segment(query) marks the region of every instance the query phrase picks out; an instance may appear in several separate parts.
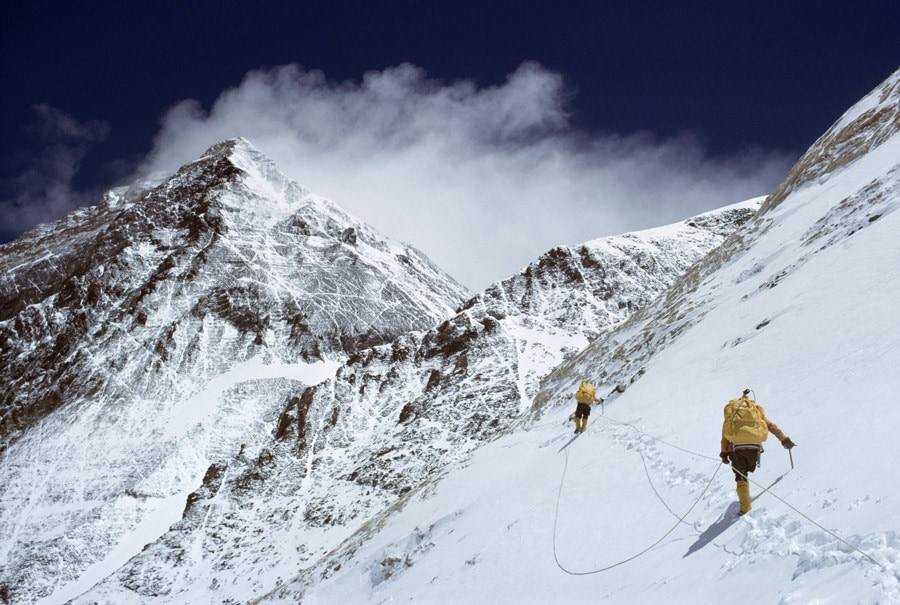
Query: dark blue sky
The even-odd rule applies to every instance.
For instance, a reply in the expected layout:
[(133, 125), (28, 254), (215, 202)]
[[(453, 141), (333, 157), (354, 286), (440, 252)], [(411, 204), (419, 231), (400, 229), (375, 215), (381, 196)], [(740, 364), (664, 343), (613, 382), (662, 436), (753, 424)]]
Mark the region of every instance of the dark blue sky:
[[(868, 0), (853, 2), (696, 2), (619, 0), (604, 2), (378, 0), (323, 2), (15, 2), (5, 8), (0, 31), (2, 146), (0, 153), (0, 221), (12, 205), (40, 200), (39, 181), (55, 148), (78, 146), (70, 184), (74, 193), (93, 193), (117, 183), (150, 151), (162, 114), (177, 101), (193, 97), (207, 108), (227, 88), (237, 86), (249, 70), (292, 63), (322, 71), (330, 81), (359, 80), (364, 72), (410, 62), (440, 81), (471, 79), (483, 86), (499, 84), (526, 59), (564, 76), (571, 94), (572, 125), (586, 132), (629, 134), (644, 130), (663, 138), (691, 131), (712, 155), (729, 155), (751, 148), (800, 154), (846, 109), (896, 69), (900, 61), (900, 2)], [(77, 127), (77, 145), (58, 129), (49, 134), (38, 117), (52, 111), (69, 117)], [(21, 227), (0, 223), (1, 242), (16, 236)]]

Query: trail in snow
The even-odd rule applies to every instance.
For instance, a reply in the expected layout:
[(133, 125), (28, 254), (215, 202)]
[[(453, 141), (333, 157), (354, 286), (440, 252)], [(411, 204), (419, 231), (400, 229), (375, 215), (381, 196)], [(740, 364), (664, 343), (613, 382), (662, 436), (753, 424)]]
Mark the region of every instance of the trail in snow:
[[(553, 544), (554, 557), (557, 567), (565, 573), (574, 576), (585, 576), (604, 572), (637, 559), (657, 546), (677, 529), (706, 495), (721, 467), (717, 466), (699, 496), (683, 515), (677, 518), (675, 524), (655, 541), (642, 550), (635, 554), (608, 565), (584, 571), (576, 571), (561, 563), (558, 550), (557, 539), (557, 531), (559, 516), (559, 507), (562, 497), (568, 468), (569, 456), (569, 449), (564, 447), (565, 463), (562, 474), (554, 517)], [(659, 495), (650, 478), (649, 471), (647, 477), (651, 487), (658, 498), (669, 511), (675, 514), (669, 506)], [(641, 457), (646, 470), (646, 463), (642, 452)]]
[[(678, 522), (655, 542), (639, 553), (612, 565), (586, 572), (574, 572), (561, 565), (556, 554), (556, 533), (554, 529), (554, 555), (561, 570), (571, 575), (589, 575), (607, 570), (630, 561), (647, 552), (661, 542), (677, 528), (679, 524), (683, 523), (693, 509), (706, 495), (712, 483), (722, 466), (721, 461), (715, 458), (686, 449), (649, 435), (631, 424), (619, 421), (611, 421), (628, 428), (653, 441), (698, 457), (716, 461), (717, 465), (708, 482), (697, 499), (685, 513), (678, 518)], [(883, 570), (888, 570), (887, 566), (872, 555), (832, 530), (825, 527), (804, 513), (794, 505), (771, 490), (794, 469), (793, 460), (791, 455), (791, 468), (780, 475), (766, 487), (750, 476), (744, 476), (752, 485), (763, 490), (752, 497), (753, 502), (767, 494), (773, 497), (811, 524), (858, 553)], [(735, 513), (734, 518), (722, 517), (708, 531), (701, 535), (697, 542), (689, 548), (688, 555), (697, 550), (739, 519)], [(652, 480), (643, 451), (638, 447), (649, 485), (658, 499), (673, 515), (677, 515), (660, 495)], [(560, 484), (560, 495), (558, 499), (554, 522), (555, 528), (559, 509), (559, 501), (562, 495), (568, 465), (569, 451), (567, 447), (574, 439), (568, 442), (560, 451), (565, 453), (565, 463)]]

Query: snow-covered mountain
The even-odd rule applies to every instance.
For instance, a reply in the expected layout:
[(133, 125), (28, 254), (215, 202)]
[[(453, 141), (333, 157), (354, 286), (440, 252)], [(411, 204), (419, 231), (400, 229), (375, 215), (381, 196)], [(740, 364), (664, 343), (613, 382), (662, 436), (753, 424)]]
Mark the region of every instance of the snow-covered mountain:
[[(371, 230), (288, 180), (244, 140), (219, 145), (163, 183), (112, 191), (101, 205), (42, 228), (3, 248), (5, 317), (0, 326), (11, 388), (3, 399), (7, 442), (2, 465), (3, 593), (27, 601), (46, 595), (51, 603), (74, 597), (110, 575), (92, 594), (108, 602), (184, 599), (189, 586), (216, 600), (259, 594), (331, 549), (366, 520), (393, 506), (434, 470), (461, 459), (477, 445), (512, 427), (528, 411), (538, 380), (600, 332), (650, 301), (693, 263), (755, 214), (759, 199), (663, 228), (553, 250), (526, 269), (467, 302), (456, 315), (439, 324), (461, 300), (462, 290), (413, 250), (378, 238)], [(48, 384), (66, 385), (49, 405), (38, 375)], [(69, 347), (59, 354), (47, 345), (61, 341)], [(308, 389), (339, 367), (335, 379)]]
[[(4, 395), (2, 437), (14, 436), (71, 396), (75, 383), (82, 394), (109, 387), (106, 368), (140, 392), (174, 374), (144, 371), (168, 365), (201, 384), (262, 349), (276, 350), (289, 361), (333, 358), (363, 346), (384, 343), (411, 329), (427, 329), (448, 316), (468, 293), (413, 248), (386, 240), (329, 202), (306, 192), (242, 139), (220, 144), (158, 186), (146, 189), (139, 185), (110, 192), (99, 206), (71, 214), (66, 220), (37, 229), (0, 249), (0, 341), (6, 366), (2, 378), (11, 386)], [(96, 353), (116, 347), (128, 352), (98, 359)]]
[[(62, 325), (85, 325), (66, 346), (102, 363), (74, 370), (59, 403), (31, 413), (39, 397), (19, 402), (0, 466), (0, 598), (16, 602), (135, 603), (235, 602), (378, 603), (395, 600), (433, 603), (660, 602), (890, 602), (900, 600), (897, 490), (888, 472), (898, 414), (890, 404), (900, 355), (898, 214), (900, 183), (900, 71), (849, 111), (805, 156), (752, 220), (761, 199), (664, 228), (551, 251), (526, 269), (464, 303), (451, 279), (436, 279), (430, 301), (401, 299), (393, 310), (401, 317), (409, 304), (441, 309), (426, 324), (373, 332), (361, 321), (360, 337), (344, 336), (342, 319), (319, 339), (296, 340), (283, 309), (305, 289), (302, 272), (275, 273), (234, 313), (246, 290), (205, 305), (164, 295), (140, 308), (147, 317), (94, 323), (57, 304), (59, 246), (37, 233), (0, 250), (4, 273), (51, 259), (35, 276), (4, 287), (3, 309), (18, 308), (1, 321), (3, 356), (17, 364), (13, 381), (54, 348)], [(754, 477), (754, 511), (738, 520), (733, 516), (734, 482), (717, 457), (722, 405), (749, 385), (776, 422), (797, 442), (795, 470), (775, 442)], [(276, 249), (263, 244), (298, 208), (281, 213), (278, 194), (229, 231), (231, 239), (264, 227), (238, 258), (197, 248), (186, 257), (225, 258), (202, 279), (158, 280), (151, 293), (212, 288), (258, 251), (273, 268), (271, 248), (288, 257), (318, 237), (301, 236)], [(111, 193), (109, 203), (70, 218), (69, 247), (102, 240), (100, 222), (166, 184)], [(571, 442), (572, 391), (583, 376), (595, 379), (610, 396), (603, 415), (595, 411), (586, 434)], [(239, 182), (276, 172), (241, 141), (225, 144), (224, 173), (236, 168)], [(148, 340), (157, 314), (201, 325), (193, 332)], [(214, 187), (203, 177), (180, 182), (200, 199), (227, 197), (235, 208), (248, 202)], [(136, 287), (97, 307), (129, 309), (146, 282), (130, 276)], [(84, 278), (72, 280), (85, 302), (106, 291)], [(347, 228), (330, 230), (330, 249), (354, 246)], [(318, 264), (319, 280), (335, 266), (370, 268), (371, 257), (361, 261)], [(71, 352), (43, 370), (62, 372), (82, 358)], [(275, 193), (294, 189), (286, 180), (264, 178)], [(108, 260), (98, 274), (133, 274)], [(33, 374), (19, 380), (20, 390), (43, 388)], [(320, 318), (336, 312), (319, 297)], [(345, 310), (343, 296), (328, 301)], [(144, 366), (155, 374), (140, 382)]]
[[(263, 602), (344, 603), (422, 602), (427, 603), (900, 603), (900, 491), (890, 470), (897, 448), (900, 347), (900, 210), (900, 70), (851, 109), (804, 156), (754, 220), (693, 267), (660, 297), (562, 363), (540, 384), (528, 425), (479, 448), (465, 461), (434, 472), (437, 477), (376, 518), (323, 558), (259, 599)], [(798, 443), (791, 456), (773, 439), (753, 476), (754, 510), (737, 518), (733, 475), (718, 459), (723, 405), (749, 386), (770, 417)], [(595, 378), (604, 388), (627, 387), (592, 416), (587, 433), (571, 442), (572, 394), (580, 378)]]
[(314, 564), (350, 534), (403, 502), (407, 495), (428, 487), (445, 466), (462, 460), (479, 445), (511, 430), (527, 414), (538, 380), (568, 354), (574, 353), (598, 332), (649, 301), (695, 261), (756, 213), (759, 199), (665, 228), (591, 242), (580, 247), (555, 249), (518, 274), (470, 300), (459, 314), (426, 332), (414, 332), (352, 356), (331, 381), (293, 392), (276, 428), (273, 443), (254, 460), (241, 455), (210, 468), (202, 488), (190, 496), (183, 520), (83, 598), (87, 602), (94, 600), (124, 602), (132, 591), (142, 599), (176, 603), (214, 594), (213, 600), (243, 599), (270, 589), (297, 569)]
[(201, 483), (209, 464), (242, 451), (251, 456), (270, 435), (292, 386), (319, 382), (359, 347), (388, 342), (412, 330), (429, 328), (452, 314), (469, 294), (414, 248), (385, 239), (331, 203), (301, 189), (243, 139), (222, 142), (163, 182), (110, 191), (99, 205), (40, 228), (0, 248), (0, 434), (2, 457), (0, 474), (0, 584), (7, 593), (28, 599), (47, 593), (123, 547), (129, 557), (140, 549), (133, 532), (158, 535), (181, 514), (173, 513)]

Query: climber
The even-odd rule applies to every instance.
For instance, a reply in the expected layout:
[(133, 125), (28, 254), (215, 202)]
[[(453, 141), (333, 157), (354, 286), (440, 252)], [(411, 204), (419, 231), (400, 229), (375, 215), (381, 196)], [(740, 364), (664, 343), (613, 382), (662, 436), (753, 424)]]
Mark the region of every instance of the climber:
[(772, 422), (767, 419), (763, 408), (749, 397), (750, 389), (745, 389), (740, 398), (732, 400), (725, 406), (720, 455), (723, 464), (731, 463), (735, 478), (740, 507), (739, 515), (743, 515), (751, 510), (751, 501), (748, 475), (757, 467), (763, 448), (762, 444), (767, 438), (769, 432), (773, 433), (780, 441), (784, 448), (789, 450), (796, 445)]
[(583, 380), (575, 394), (577, 405), (574, 416), (575, 422), (575, 435), (582, 433), (586, 430), (588, 420), (591, 410), (591, 404), (596, 403), (603, 403), (604, 399), (596, 397), (596, 389), (594, 385)]

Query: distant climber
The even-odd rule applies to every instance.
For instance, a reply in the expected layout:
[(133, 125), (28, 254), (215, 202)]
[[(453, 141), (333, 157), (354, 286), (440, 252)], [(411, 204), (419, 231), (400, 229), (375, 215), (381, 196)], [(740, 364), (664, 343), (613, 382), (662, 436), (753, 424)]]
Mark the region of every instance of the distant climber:
[(740, 507), (739, 516), (751, 511), (751, 501), (748, 475), (757, 467), (760, 455), (763, 450), (762, 444), (767, 438), (770, 431), (778, 438), (785, 449), (791, 449), (796, 445), (772, 422), (767, 419), (763, 408), (749, 397), (750, 389), (745, 389), (740, 398), (732, 400), (725, 406), (720, 455), (723, 464), (731, 463), (735, 478)]
[(596, 397), (596, 389), (594, 385), (583, 380), (575, 394), (577, 405), (574, 416), (575, 422), (575, 434), (583, 433), (586, 429), (589, 415), (591, 411), (591, 404), (598, 403), (603, 403), (604, 399)]

